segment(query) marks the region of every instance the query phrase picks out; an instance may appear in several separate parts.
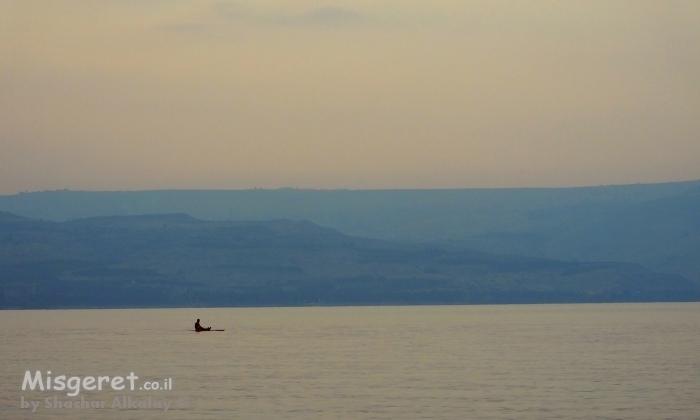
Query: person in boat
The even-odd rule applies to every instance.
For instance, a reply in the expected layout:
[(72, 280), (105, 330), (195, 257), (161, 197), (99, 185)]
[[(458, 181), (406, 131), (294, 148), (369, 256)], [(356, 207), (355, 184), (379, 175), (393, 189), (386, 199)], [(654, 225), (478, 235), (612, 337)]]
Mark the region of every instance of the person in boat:
[(200, 319), (197, 319), (197, 320), (194, 326), (195, 327), (195, 331), (210, 331), (211, 329), (211, 327), (205, 328), (201, 327), (200, 323)]

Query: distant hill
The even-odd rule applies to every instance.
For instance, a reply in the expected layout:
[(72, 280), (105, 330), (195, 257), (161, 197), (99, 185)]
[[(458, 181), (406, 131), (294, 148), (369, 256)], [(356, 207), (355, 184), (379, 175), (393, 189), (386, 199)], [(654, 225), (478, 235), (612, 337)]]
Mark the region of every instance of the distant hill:
[(700, 286), (682, 276), (652, 272), (637, 264), (613, 262), (571, 262), (537, 258), (495, 255), (452, 244), (396, 243), (345, 235), (310, 222), (282, 220), (256, 222), (202, 221), (184, 214), (96, 217), (63, 222), (40, 221), (0, 212), (0, 306), (6, 308), (309, 305), (428, 304), (481, 303), (664, 301), (700, 300)]
[(458, 240), (488, 232), (521, 231), (530, 228), (534, 215), (540, 219), (551, 211), (554, 216), (561, 211), (597, 212), (672, 196), (700, 187), (700, 181), (573, 188), (462, 189), (432, 190), (309, 190), (305, 189), (249, 190), (170, 190), (95, 192), (60, 190), (0, 196), (0, 210), (35, 219), (62, 221), (101, 216), (184, 213), (201, 220), (306, 220), (353, 235), (372, 237), (378, 239), (428, 241)]
[(385, 240), (424, 243), (459, 244), (489, 252), (576, 261), (619, 261), (641, 264), (652, 270), (680, 274), (700, 283), (700, 229), (698, 225), (700, 180), (687, 182), (572, 188), (552, 188), (432, 190), (303, 190), (293, 189), (225, 191), (183, 190), (102, 192), (52, 191), (0, 196), (0, 210), (35, 219), (62, 221), (101, 216), (185, 213), (202, 220), (216, 221), (235, 220), (306, 220), (347, 234)]
[(700, 188), (695, 188), (682, 193), (643, 202), (612, 206), (599, 206), (594, 202), (571, 207), (555, 208), (529, 213), (530, 227), (521, 231), (501, 232), (492, 232), (474, 236), (461, 242), (471, 247), (498, 253), (513, 254), (570, 260), (593, 261), (624, 261), (641, 263), (652, 270), (679, 273), (700, 283)]

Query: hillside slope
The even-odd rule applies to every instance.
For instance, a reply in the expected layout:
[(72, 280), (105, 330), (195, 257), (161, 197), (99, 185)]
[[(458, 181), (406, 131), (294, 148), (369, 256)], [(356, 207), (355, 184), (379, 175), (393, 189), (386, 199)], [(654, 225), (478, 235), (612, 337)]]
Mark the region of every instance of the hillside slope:
[(205, 222), (183, 214), (92, 218), (59, 223), (33, 220), (0, 212), (0, 304), (5, 308), (178, 306), (229, 306), (339, 304), (429, 304), (452, 303), (660, 301), (700, 300), (700, 290), (696, 284), (682, 276), (650, 272), (639, 265), (623, 263), (571, 262), (490, 254), (453, 245), (403, 244), (349, 236), (308, 222), (281, 220), (262, 222)]
[(301, 190), (294, 189), (221, 191), (190, 190), (98, 192), (53, 191), (0, 196), (0, 208), (22, 216), (57, 221), (99, 216), (132, 215), (166, 213), (186, 213), (203, 220), (305, 220), (352, 235), (395, 241), (450, 243), (494, 253), (576, 261), (617, 261), (641, 264), (653, 271), (679, 274), (700, 283), (700, 231), (698, 220), (700, 212), (700, 181), (674, 183), (568, 188), (429, 190)]
[(700, 283), (700, 187), (682, 193), (645, 202), (610, 208), (586, 208), (594, 205), (572, 208), (551, 209), (546, 212), (533, 212), (529, 214), (530, 226), (527, 230), (507, 232), (493, 232), (475, 236), (463, 242), (472, 247), (491, 252), (570, 260), (607, 261), (623, 261), (640, 263), (653, 270), (681, 274)]

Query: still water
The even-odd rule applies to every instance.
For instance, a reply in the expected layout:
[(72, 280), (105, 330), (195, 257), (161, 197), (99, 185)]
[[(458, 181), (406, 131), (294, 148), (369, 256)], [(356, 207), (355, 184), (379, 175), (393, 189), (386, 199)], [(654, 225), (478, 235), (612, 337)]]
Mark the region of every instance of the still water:
[[(485, 306), (356, 307), (19, 311), (0, 311), (0, 361), (0, 417), (12, 419), (34, 418), (119, 419), (619, 419), (700, 419), (700, 303), (684, 304), (499, 305)], [(85, 377), (136, 375), (135, 389), (112, 390), (105, 381), (103, 391), (81, 391), (77, 397), (67, 397), (67, 390), (21, 391), (25, 370), (46, 374)], [(53, 397), (63, 405), (78, 400), (99, 405), (102, 400), (104, 408), (54, 408)], [(198, 317), (206, 327), (225, 328), (225, 332), (196, 333), (189, 331)], [(173, 390), (138, 390), (151, 380), (163, 387), (171, 377)], [(34, 414), (29, 400), (38, 404)], [(21, 409), (21, 397), (29, 407)]]

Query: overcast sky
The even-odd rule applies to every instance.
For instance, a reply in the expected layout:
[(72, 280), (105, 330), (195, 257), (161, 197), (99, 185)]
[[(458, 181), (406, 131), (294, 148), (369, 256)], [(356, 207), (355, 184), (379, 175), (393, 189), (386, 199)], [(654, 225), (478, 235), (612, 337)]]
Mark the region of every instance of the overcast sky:
[(700, 1), (445, 1), (441, 0), (267, 1), (0, 1), (0, 194), (51, 189), (118, 190), (174, 188), (238, 189), (243, 188), (431, 188), (565, 186), (657, 182), (700, 179)]

